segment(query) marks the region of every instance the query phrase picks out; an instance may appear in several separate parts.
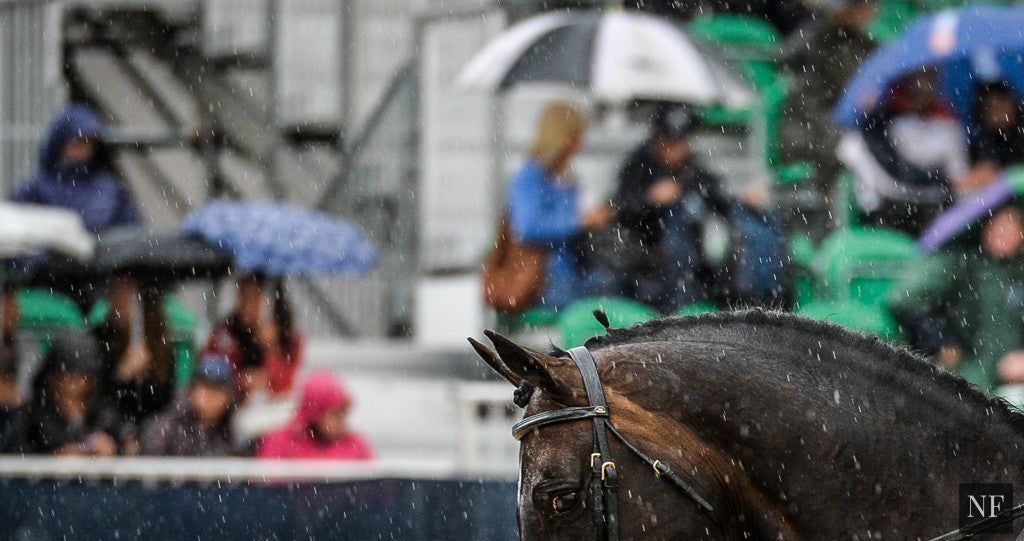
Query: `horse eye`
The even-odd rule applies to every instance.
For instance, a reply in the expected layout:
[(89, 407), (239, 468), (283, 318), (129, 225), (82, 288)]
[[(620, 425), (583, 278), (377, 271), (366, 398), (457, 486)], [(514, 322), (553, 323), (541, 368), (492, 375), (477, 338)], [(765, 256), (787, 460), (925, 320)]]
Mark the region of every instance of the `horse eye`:
[(574, 492), (570, 492), (554, 496), (551, 501), (553, 513), (557, 515), (565, 514), (572, 511), (576, 507), (579, 502), (579, 496)]

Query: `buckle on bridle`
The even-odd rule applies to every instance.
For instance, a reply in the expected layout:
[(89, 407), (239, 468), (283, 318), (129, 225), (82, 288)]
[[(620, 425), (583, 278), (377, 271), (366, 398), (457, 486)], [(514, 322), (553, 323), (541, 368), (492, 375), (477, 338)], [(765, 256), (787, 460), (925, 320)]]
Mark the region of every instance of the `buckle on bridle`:
[(604, 481), (606, 480), (606, 471), (609, 467), (613, 473), (617, 472), (615, 463), (611, 461), (606, 461), (601, 466), (601, 480)]
[(590, 456), (590, 468), (594, 470), (596, 460), (600, 460), (601, 454), (599, 453), (592, 453)]

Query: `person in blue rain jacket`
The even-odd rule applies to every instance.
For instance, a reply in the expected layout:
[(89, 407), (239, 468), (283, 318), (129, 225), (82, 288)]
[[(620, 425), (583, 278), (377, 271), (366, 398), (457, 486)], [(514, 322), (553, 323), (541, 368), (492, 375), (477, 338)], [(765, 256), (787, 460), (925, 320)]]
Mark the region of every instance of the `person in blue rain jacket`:
[(42, 204), (70, 209), (81, 215), (86, 229), (97, 233), (116, 227), (138, 225), (140, 220), (134, 203), (118, 181), (109, 171), (108, 156), (101, 137), (103, 126), (100, 117), (87, 105), (73, 104), (60, 111), (52, 121), (40, 151), (38, 172), (14, 190), (11, 199), (16, 202)]
[(549, 251), (545, 284), (537, 304), (541, 306), (559, 309), (582, 297), (606, 293), (604, 284), (611, 282), (602, 278), (599, 272), (585, 273), (581, 267), (574, 246), (574, 240), (589, 231), (601, 228), (611, 223), (614, 214), (609, 205), (601, 205), (585, 211), (581, 209), (578, 188), (572, 174), (572, 161), (581, 147), (588, 124), (588, 118), (573, 105), (563, 102), (553, 102), (542, 113), (528, 160), (512, 178), (508, 202), (508, 214), (510, 230), (517, 241), (532, 245), (546, 247)]

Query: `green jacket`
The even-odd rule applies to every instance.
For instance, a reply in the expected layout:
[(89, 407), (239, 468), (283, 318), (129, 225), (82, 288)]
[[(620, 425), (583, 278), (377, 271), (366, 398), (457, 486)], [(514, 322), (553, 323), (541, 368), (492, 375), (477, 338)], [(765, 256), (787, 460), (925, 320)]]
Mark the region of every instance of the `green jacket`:
[(926, 313), (942, 319), (943, 342), (958, 342), (964, 353), (964, 358), (956, 370), (969, 381), (987, 390), (998, 385), (996, 367), (1002, 356), (1013, 350), (1024, 348), (1024, 253), (1007, 260), (993, 259), (980, 251), (977, 241), (967, 243), (962, 240), (923, 259), (920, 264), (909, 266), (888, 300), (888, 308), (904, 323), (907, 317), (918, 317)]

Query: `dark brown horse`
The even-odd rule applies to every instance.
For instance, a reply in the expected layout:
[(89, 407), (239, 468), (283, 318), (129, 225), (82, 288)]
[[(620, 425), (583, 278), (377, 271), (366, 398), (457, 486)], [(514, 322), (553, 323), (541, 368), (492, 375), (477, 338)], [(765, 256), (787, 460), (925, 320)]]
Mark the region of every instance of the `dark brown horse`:
[[(529, 421), (522, 429), (518, 515), (523, 539), (599, 539), (607, 535), (609, 502), (616, 507), (617, 533), (623, 539), (928, 539), (958, 528), (958, 490), (960, 483), (1009, 483), (1023, 487), (1024, 418), (913, 354), (837, 326), (782, 313), (746, 312), (658, 320), (626, 329), (610, 329), (607, 335), (587, 342), (607, 404), (606, 414), (585, 389), (579, 361), (560, 351), (545, 355), (488, 332), (496, 350), (470, 340), (486, 362), (516, 386)], [(608, 457), (594, 447), (599, 425), (608, 421)], [(594, 476), (614, 475), (614, 488)]]

